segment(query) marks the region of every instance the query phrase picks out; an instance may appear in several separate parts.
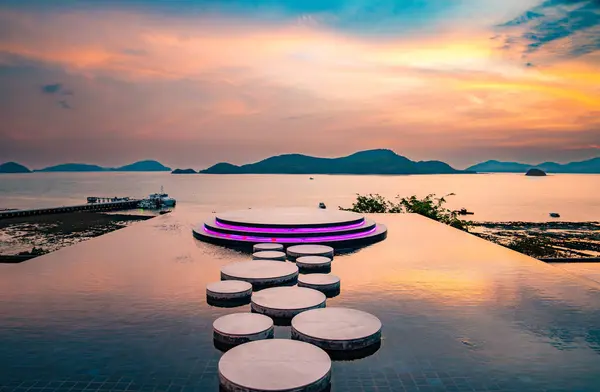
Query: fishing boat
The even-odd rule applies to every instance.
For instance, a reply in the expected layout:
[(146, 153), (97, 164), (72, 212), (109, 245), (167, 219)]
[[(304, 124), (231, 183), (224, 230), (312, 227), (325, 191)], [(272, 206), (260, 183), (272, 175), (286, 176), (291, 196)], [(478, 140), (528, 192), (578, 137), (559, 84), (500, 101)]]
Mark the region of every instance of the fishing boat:
[(162, 207), (174, 207), (176, 204), (176, 200), (168, 195), (168, 194), (164, 192), (162, 185), (160, 193), (156, 193), (149, 195), (149, 199), (152, 200), (158, 200), (158, 204)]
[(551, 216), (549, 217), (556, 218), (560, 218), (560, 214), (555, 212), (551, 212), (549, 215)]
[(322, 209), (326, 209), (326, 207), (325, 203), (321, 202), (319, 204), (319, 208)]

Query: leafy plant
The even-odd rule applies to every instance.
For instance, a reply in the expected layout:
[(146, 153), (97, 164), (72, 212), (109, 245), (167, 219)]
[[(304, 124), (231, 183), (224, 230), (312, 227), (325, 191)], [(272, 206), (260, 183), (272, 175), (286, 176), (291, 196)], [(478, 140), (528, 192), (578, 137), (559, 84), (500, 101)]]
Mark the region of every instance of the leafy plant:
[(438, 198), (434, 194), (430, 194), (420, 200), (417, 196), (404, 197), (396, 196), (397, 202), (391, 201), (378, 194), (374, 194), (362, 195), (358, 194), (356, 200), (350, 208), (338, 207), (343, 210), (361, 213), (416, 213), (464, 231), (468, 231), (470, 222), (463, 220), (458, 217), (458, 212), (447, 209), (443, 206), (446, 202), (446, 197), (454, 194), (451, 194)]

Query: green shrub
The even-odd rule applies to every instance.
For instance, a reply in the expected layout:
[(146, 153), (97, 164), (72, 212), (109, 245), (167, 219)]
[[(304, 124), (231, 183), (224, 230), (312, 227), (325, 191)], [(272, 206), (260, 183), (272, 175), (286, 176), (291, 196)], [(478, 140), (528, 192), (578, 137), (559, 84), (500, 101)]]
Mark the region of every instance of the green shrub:
[(454, 194), (452, 194), (439, 198), (435, 197), (435, 194), (429, 194), (424, 198), (420, 199), (413, 195), (409, 198), (396, 196), (397, 202), (393, 202), (378, 194), (374, 194), (362, 195), (358, 194), (356, 200), (350, 208), (338, 207), (343, 210), (361, 213), (416, 213), (464, 231), (468, 231), (470, 222), (462, 220), (458, 217), (458, 213), (442, 206), (446, 203), (446, 197)]

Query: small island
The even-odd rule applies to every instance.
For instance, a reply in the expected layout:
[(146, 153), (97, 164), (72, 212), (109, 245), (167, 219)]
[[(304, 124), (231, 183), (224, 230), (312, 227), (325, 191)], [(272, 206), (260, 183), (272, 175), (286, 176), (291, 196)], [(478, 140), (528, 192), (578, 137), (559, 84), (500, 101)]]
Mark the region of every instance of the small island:
[(172, 171), (171, 174), (196, 174), (198, 173), (194, 170), (190, 168), (186, 169), (179, 169), (179, 168)]
[(0, 173), (30, 173), (31, 171), (26, 167), (18, 163), (14, 162), (5, 162), (7, 163), (0, 164)]
[(543, 171), (543, 170), (536, 168), (532, 168), (528, 170), (525, 175), (528, 176), (546, 176), (546, 172)]

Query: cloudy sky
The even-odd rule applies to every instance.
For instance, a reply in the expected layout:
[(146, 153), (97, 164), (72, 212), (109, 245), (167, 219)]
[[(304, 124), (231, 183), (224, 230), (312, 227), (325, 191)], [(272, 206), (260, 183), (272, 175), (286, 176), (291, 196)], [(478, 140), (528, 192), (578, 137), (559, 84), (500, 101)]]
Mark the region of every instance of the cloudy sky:
[(0, 0), (0, 161), (15, 160), (33, 167), (66, 162), (83, 162), (113, 166), (151, 157), (171, 166), (202, 168), (222, 160), (241, 164), (284, 153), (303, 153), (321, 156), (339, 156), (370, 148), (389, 148), (414, 160), (441, 159), (459, 168), (484, 160), (567, 161), (600, 156), (600, 0), (162, 0), (97, 1), (87, 0)]

